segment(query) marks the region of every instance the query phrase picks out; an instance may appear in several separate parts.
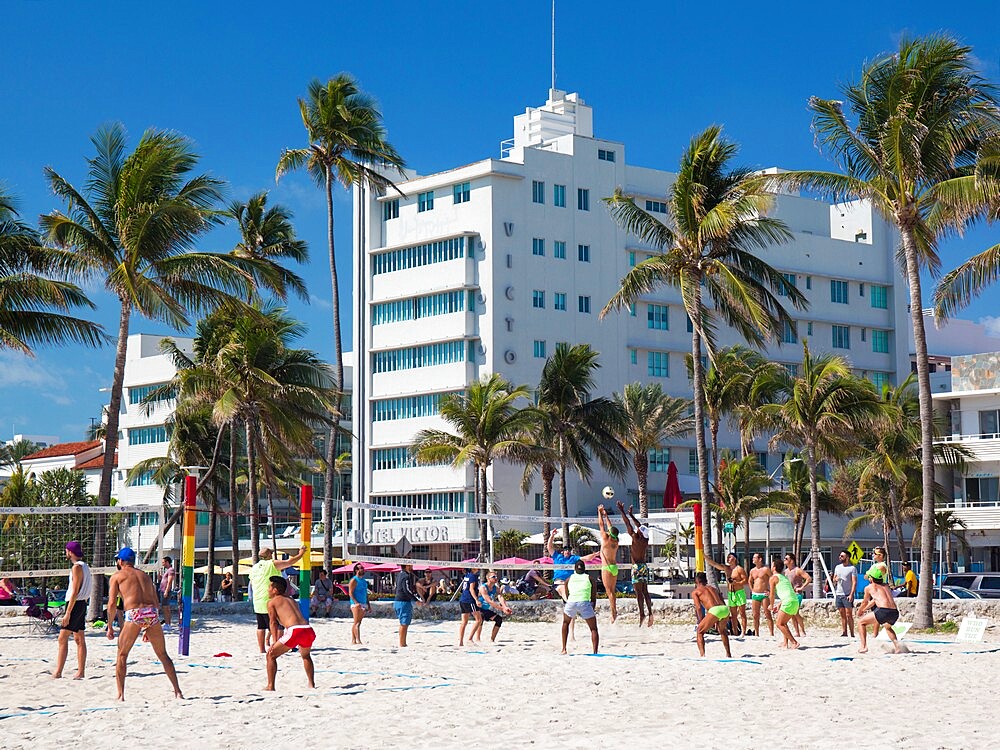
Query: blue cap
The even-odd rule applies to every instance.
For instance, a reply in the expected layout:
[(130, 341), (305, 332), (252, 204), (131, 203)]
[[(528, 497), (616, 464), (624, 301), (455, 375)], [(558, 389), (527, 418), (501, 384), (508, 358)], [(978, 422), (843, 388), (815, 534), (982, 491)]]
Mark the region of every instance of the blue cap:
[(135, 551), (129, 547), (123, 547), (118, 552), (115, 559), (125, 562), (134, 563), (136, 558)]

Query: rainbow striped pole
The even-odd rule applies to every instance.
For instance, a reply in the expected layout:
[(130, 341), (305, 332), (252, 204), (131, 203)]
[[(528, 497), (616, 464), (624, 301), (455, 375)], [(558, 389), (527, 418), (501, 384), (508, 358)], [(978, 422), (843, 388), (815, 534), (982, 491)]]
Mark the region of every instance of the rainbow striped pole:
[(299, 605), (303, 616), (308, 622), (310, 614), (311, 561), (312, 512), (313, 492), (312, 485), (301, 485), (300, 492), (301, 545), (305, 551), (299, 566)]
[(182, 605), (180, 615), (178, 653), (184, 656), (189, 655), (194, 566), (196, 509), (197, 476), (189, 473), (185, 478), (185, 492), (183, 524), (181, 583)]
[(696, 502), (693, 506), (693, 510), (695, 529), (695, 564), (696, 572), (705, 572), (705, 563), (703, 538), (702, 503)]

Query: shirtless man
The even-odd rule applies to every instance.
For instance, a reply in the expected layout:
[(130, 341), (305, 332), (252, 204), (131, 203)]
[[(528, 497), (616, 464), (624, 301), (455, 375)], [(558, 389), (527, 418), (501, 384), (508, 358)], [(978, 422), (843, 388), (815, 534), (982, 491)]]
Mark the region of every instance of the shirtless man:
[(774, 635), (774, 619), (770, 608), (771, 602), (769, 597), (770, 587), (771, 569), (764, 564), (763, 557), (760, 553), (755, 553), (753, 557), (754, 566), (749, 573), (749, 582), (751, 589), (753, 623), (754, 621), (753, 635), (760, 636), (760, 619), (762, 608), (766, 616), (771, 637)]
[(727, 604), (730, 608), (733, 622), (738, 618), (741, 628), (738, 635), (745, 635), (747, 628), (747, 624), (745, 608), (746, 604), (746, 594), (745, 589), (748, 579), (745, 569), (739, 565), (737, 556), (732, 552), (727, 555), (725, 564), (721, 565), (706, 557), (706, 562), (713, 567), (726, 573), (729, 588), (727, 600)]
[(619, 545), (618, 538), (619, 533), (616, 527), (611, 524), (610, 519), (604, 505), (598, 505), (598, 517), (601, 534), (601, 578), (609, 601), (611, 616), (611, 623), (615, 622), (618, 616), (616, 590), (618, 574), (617, 555)]
[(131, 649), (140, 634), (151, 644), (154, 652), (173, 687), (175, 698), (183, 698), (174, 667), (165, 647), (163, 630), (159, 622), (159, 599), (157, 590), (149, 576), (142, 571), (135, 568), (135, 551), (128, 547), (123, 547), (115, 557), (120, 562), (119, 570), (111, 576), (109, 583), (107, 636), (109, 640), (115, 640), (114, 625), (118, 597), (120, 596), (125, 614), (125, 621), (118, 638), (118, 648), (115, 671), (117, 686), (117, 700), (123, 701), (128, 658)]
[[(286, 595), (288, 583), (286, 578), (280, 575), (270, 577), (268, 592), (269, 598), (267, 606), (272, 643), (267, 653), (266, 661), (267, 679), (266, 691), (274, 691), (277, 668), (277, 658), (297, 647), (299, 651), (310, 688), (315, 688), (314, 679), (314, 667), (310, 652), (315, 639), (315, 633), (303, 616), (298, 603)], [(279, 641), (278, 631), (283, 626), (284, 632)]]
[(866, 586), (863, 599), (857, 610), (857, 620), (860, 643), (859, 653), (867, 653), (867, 628), (870, 624), (873, 628), (873, 637), (877, 636), (879, 628), (884, 628), (893, 645), (895, 653), (901, 653), (896, 635), (892, 627), (898, 619), (899, 613), (890, 589), (881, 570), (874, 567), (868, 570), (867, 577), (871, 577), (871, 583)]
[(707, 578), (705, 572), (696, 572), (695, 577), (696, 586), (691, 596), (697, 618), (703, 608), (705, 614), (698, 623), (696, 634), (698, 648), (700, 656), (705, 657), (705, 645), (704, 634), (717, 624), (727, 657), (732, 658), (726, 624), (731, 615), (730, 607), (723, 603), (721, 596), (717, 590), (707, 585)]
[[(797, 565), (794, 555), (790, 554), (786, 554), (784, 560), (785, 574), (789, 581), (792, 585), (796, 593), (800, 607), (804, 597), (803, 593), (812, 581), (812, 576), (802, 568)], [(792, 624), (796, 632), (796, 636), (802, 637), (806, 635), (802, 614), (798, 613), (792, 619)]]
[(648, 589), (651, 575), (646, 560), (649, 543), (649, 530), (647, 526), (640, 523), (633, 513), (631, 506), (626, 510), (622, 502), (618, 500), (617, 505), (627, 532), (632, 537), (632, 544), (630, 548), (633, 566), (631, 579), (636, 597), (639, 615), (639, 627), (643, 624), (646, 609), (648, 608), (648, 628), (653, 626), (653, 611), (651, 599)]

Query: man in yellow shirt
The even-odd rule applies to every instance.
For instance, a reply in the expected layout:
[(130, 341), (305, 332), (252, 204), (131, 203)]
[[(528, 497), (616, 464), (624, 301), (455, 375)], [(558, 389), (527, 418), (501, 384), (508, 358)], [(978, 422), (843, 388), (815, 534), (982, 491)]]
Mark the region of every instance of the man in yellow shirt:
[(905, 562), (901, 564), (904, 574), (904, 595), (907, 597), (916, 597), (918, 589), (918, 579), (915, 573), (913, 572), (909, 563)]

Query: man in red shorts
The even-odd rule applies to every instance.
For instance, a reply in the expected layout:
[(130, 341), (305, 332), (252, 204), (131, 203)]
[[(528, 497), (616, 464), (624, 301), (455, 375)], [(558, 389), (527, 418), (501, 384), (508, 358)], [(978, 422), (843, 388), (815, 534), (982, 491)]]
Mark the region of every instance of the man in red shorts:
[[(267, 684), (265, 690), (274, 691), (278, 657), (298, 647), (310, 688), (315, 688), (314, 679), (314, 668), (310, 653), (316, 635), (302, 615), (298, 603), (285, 596), (288, 581), (282, 576), (270, 576), (269, 597), (267, 607), (272, 643), (266, 656)], [(278, 640), (278, 628), (284, 625), (284, 635)]]

